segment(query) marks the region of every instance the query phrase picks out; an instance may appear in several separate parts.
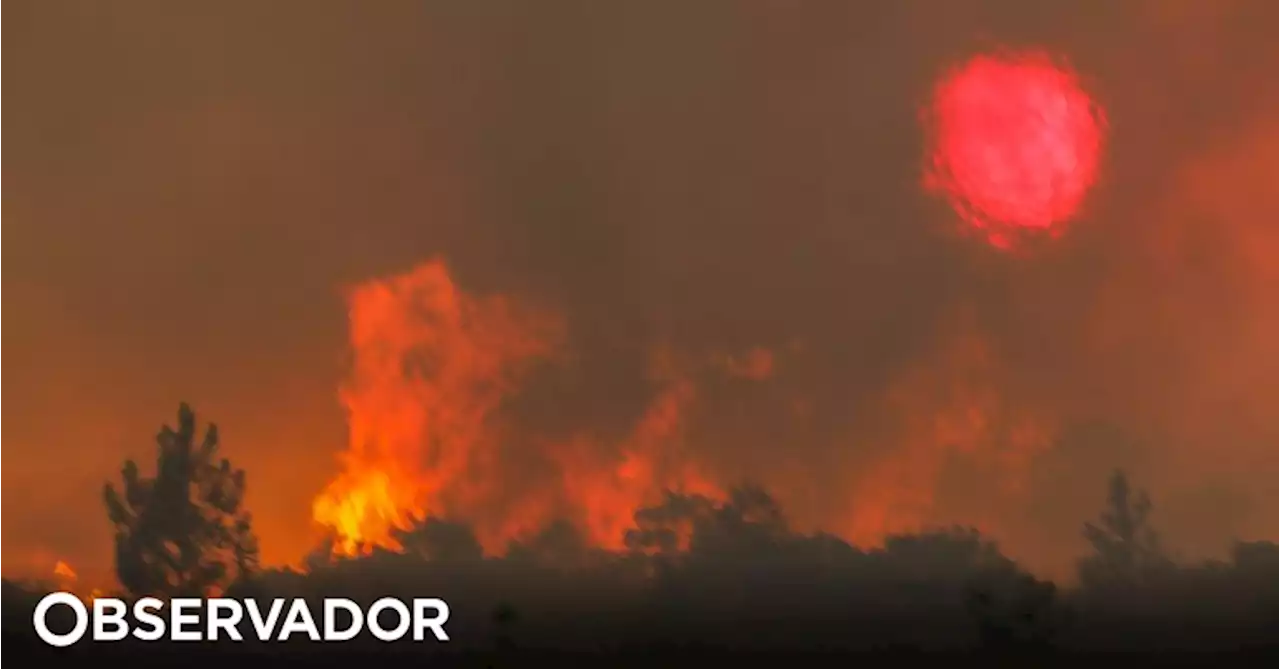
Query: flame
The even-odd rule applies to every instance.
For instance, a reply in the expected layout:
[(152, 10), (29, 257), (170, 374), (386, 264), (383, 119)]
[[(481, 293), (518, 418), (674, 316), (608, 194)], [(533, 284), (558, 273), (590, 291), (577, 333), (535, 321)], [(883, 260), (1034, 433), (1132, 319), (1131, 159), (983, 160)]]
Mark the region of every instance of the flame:
[(59, 580), (73, 583), (78, 580), (77, 574), (65, 561), (58, 560), (55, 565), (52, 572)]
[(350, 441), (340, 474), (313, 503), (313, 518), (333, 535), (335, 554), (353, 556), (379, 548), (402, 549), (394, 534), (428, 515), (462, 518), (472, 525), (485, 552), (500, 552), (513, 540), (537, 531), (556, 517), (569, 516), (592, 546), (620, 549), (637, 509), (659, 499), (664, 489), (711, 494), (719, 492), (679, 452), (684, 414), (697, 396), (692, 379), (679, 373), (667, 352), (660, 350), (653, 360), (659, 389), (652, 404), (621, 444), (606, 443), (585, 433), (558, 443), (545, 441), (542, 456), (561, 473), (559, 480), (514, 485), (514, 475), (504, 471), (497, 452), (501, 403), (515, 394), (532, 363), (553, 355), (561, 335), (559, 318), (520, 306), (505, 297), (474, 297), (459, 290), (442, 261), (429, 261), (403, 275), (365, 283), (351, 292), (349, 314), (354, 368), (340, 396), (348, 414)]
[(314, 520), (333, 530), (336, 552), (352, 556), (376, 545), (398, 549), (393, 532), (428, 514), (449, 514), (451, 498), (485, 467), (493, 445), (489, 421), (498, 405), (513, 392), (530, 363), (552, 353), (558, 334), (558, 322), (545, 314), (523, 309), (502, 297), (474, 298), (459, 291), (442, 262), (433, 259), (402, 275), (363, 284), (349, 294), (350, 341), (353, 352), (351, 378), (340, 394), (348, 415), (350, 441), (342, 472), (313, 503)]
[(54, 585), (60, 591), (74, 594), (87, 604), (92, 604), (93, 600), (104, 595), (104, 591), (98, 588), (90, 588), (86, 591), (80, 583), (78, 574), (66, 561), (57, 560), (52, 570)]
[[(486, 554), (496, 554), (547, 527), (552, 520), (569, 519), (589, 545), (608, 550), (625, 550), (628, 530), (636, 528), (636, 511), (660, 503), (666, 490), (723, 500), (724, 486), (704, 469), (686, 439), (688, 422), (699, 401), (698, 371), (710, 370), (733, 377), (765, 382), (777, 371), (773, 351), (759, 346), (742, 355), (680, 356), (666, 346), (654, 349), (650, 371), (655, 395), (623, 436), (609, 439), (586, 431), (564, 437), (524, 435), (520, 456), (559, 475), (531, 476), (498, 449), (514, 431), (505, 430), (503, 403), (517, 395), (534, 363), (555, 359), (563, 334), (560, 318), (501, 296), (474, 296), (459, 290), (442, 261), (432, 260), (398, 276), (370, 281), (350, 291), (349, 306), (352, 371), (340, 395), (348, 414), (350, 441), (339, 474), (314, 501), (313, 517), (332, 536), (335, 555), (358, 555), (378, 547), (401, 551), (396, 534), (429, 515), (469, 523)], [(851, 485), (850, 511), (833, 529), (849, 540), (866, 546), (891, 533), (915, 530), (937, 517), (936, 489), (949, 459), (959, 455), (983, 467), (994, 491), (1015, 496), (1031, 458), (1048, 446), (1047, 423), (1007, 401), (998, 383), (999, 370), (980, 332), (962, 327), (936, 357), (908, 370), (886, 391), (885, 415), (897, 417), (883, 456), (861, 464)], [(678, 547), (688, 547), (689, 528), (667, 528), (676, 532)], [(979, 529), (989, 530), (994, 521), (980, 518)]]
[[(558, 452), (566, 495), (581, 512), (580, 517), (586, 537), (593, 545), (610, 550), (622, 550), (627, 529), (635, 527), (634, 512), (660, 500), (663, 490), (718, 498), (724, 496), (721, 488), (708, 479), (680, 447), (684, 417), (696, 398), (694, 385), (688, 378), (677, 377), (669, 381), (648, 408), (619, 450), (620, 455), (612, 462), (590, 464), (590, 440), (579, 439)], [(687, 545), (687, 533), (681, 536), (681, 545)]]
[[(933, 357), (910, 368), (892, 384), (886, 397), (885, 413), (894, 416), (898, 424), (891, 438), (893, 447), (861, 473), (853, 486), (852, 513), (842, 525), (840, 534), (855, 543), (870, 544), (890, 534), (918, 531), (947, 513), (939, 507), (936, 495), (945, 468), (953, 458), (962, 458), (987, 477), (990, 494), (1014, 497), (1022, 494), (1033, 458), (1050, 447), (1052, 428), (1046, 417), (1008, 399), (998, 386), (999, 370), (985, 338), (963, 317), (955, 330), (959, 333)], [(990, 533), (998, 520), (966, 514), (965, 523)]]

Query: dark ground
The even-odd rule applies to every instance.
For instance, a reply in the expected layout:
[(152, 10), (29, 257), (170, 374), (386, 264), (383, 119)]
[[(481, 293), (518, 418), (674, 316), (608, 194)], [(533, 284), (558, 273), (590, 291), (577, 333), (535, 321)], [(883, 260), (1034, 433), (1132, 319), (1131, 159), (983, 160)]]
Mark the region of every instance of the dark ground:
[[(133, 640), (99, 644), (83, 641), (66, 649), (48, 648), (33, 635), (32, 612), (49, 584), (4, 581), (3, 602), (4, 653), (36, 668), (43, 662), (97, 661), (138, 666), (479, 666), (701, 666), (762, 660), (804, 666), (954, 662), (998, 666), (1276, 666), (1280, 644), (1280, 551), (1273, 542), (1238, 542), (1226, 560), (1178, 565), (1125, 531), (1118, 534), (1086, 525), (1096, 551), (1080, 560), (1080, 584), (1064, 588), (1026, 572), (975, 531), (960, 528), (889, 537), (881, 548), (864, 550), (827, 535), (800, 535), (788, 530), (763, 495), (739, 495), (696, 516), (688, 549), (663, 550), (664, 528), (645, 522), (626, 552), (612, 553), (590, 548), (561, 528), (511, 548), (504, 557), (485, 557), (464, 525), (430, 519), (401, 536), (406, 553), (379, 552), (357, 559), (333, 559), (323, 550), (304, 572), (267, 569), (231, 586), (226, 597), (255, 600), (304, 598), (318, 618), (323, 597), (346, 597), (366, 607), (380, 597), (440, 597), (450, 604), (449, 643), (379, 642), (365, 632), (347, 644), (231, 642), (144, 643)], [(48, 617), (49, 628), (61, 632), (71, 627), (70, 610), (57, 606)], [(247, 619), (239, 628), (248, 639), (254, 635)]]

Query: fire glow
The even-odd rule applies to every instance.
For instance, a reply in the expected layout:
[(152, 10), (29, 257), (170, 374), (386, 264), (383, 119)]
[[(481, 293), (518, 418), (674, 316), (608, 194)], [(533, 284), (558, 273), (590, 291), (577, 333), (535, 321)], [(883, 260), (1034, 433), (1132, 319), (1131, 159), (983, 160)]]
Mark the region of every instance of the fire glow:
[[(512, 542), (532, 538), (558, 521), (568, 521), (588, 547), (610, 551), (629, 550), (627, 531), (637, 529), (637, 512), (662, 503), (668, 491), (722, 501), (737, 480), (725, 479), (687, 442), (691, 423), (712, 377), (737, 383), (768, 383), (778, 371), (777, 355), (759, 346), (732, 355), (720, 350), (693, 356), (658, 345), (649, 352), (648, 380), (652, 390), (647, 403), (623, 434), (606, 437), (586, 429), (549, 437), (511, 423), (503, 407), (521, 393), (537, 392), (531, 376), (540, 365), (551, 369), (562, 356), (565, 326), (560, 317), (508, 296), (470, 294), (457, 285), (443, 262), (431, 259), (402, 274), (367, 281), (348, 293), (352, 370), (341, 392), (349, 428), (349, 447), (340, 457), (340, 471), (313, 503), (313, 517), (331, 540), (335, 556), (358, 556), (376, 549), (403, 550), (398, 534), (428, 517), (469, 524), (485, 554), (504, 555)], [(897, 380), (884, 409), (898, 421), (893, 444), (848, 473), (857, 479), (836, 517), (810, 519), (807, 524), (831, 527), (853, 542), (875, 542), (890, 533), (919, 529), (933, 513), (932, 489), (943, 464), (953, 451), (991, 468), (992, 482), (1015, 478), (1042, 441), (1028, 438), (1022, 409), (1007, 406), (997, 389), (972, 381), (985, 378), (994, 365), (978, 333)], [(686, 549), (693, 528), (672, 520), (674, 549)], [(785, 497), (797, 484), (782, 485), (766, 471), (764, 484)], [(875, 474), (865, 481), (858, 472)]]
[(654, 365), (657, 394), (623, 442), (602, 450), (589, 434), (540, 444), (540, 455), (559, 471), (559, 478), (533, 485), (501, 462), (497, 411), (533, 366), (554, 356), (562, 336), (560, 319), (499, 296), (476, 297), (459, 290), (442, 261), (428, 261), (407, 273), (362, 284), (348, 295), (353, 371), (340, 396), (347, 411), (350, 436), (349, 450), (342, 456), (343, 471), (313, 503), (313, 518), (333, 534), (335, 554), (354, 556), (378, 547), (399, 550), (396, 533), (429, 516), (469, 521), (486, 552), (500, 554), (511, 540), (537, 532), (554, 519), (569, 517), (592, 546), (619, 550), (636, 509), (659, 500), (665, 489), (714, 496), (720, 493), (689, 461), (670, 451), (678, 443), (685, 411), (697, 396), (691, 383), (657, 356)]

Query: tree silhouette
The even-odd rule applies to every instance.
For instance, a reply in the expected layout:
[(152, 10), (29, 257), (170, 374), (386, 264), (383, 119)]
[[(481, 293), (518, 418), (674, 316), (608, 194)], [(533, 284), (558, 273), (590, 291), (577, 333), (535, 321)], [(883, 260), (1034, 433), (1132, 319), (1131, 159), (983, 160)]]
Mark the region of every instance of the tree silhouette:
[(248, 513), (241, 508), (245, 490), (245, 471), (232, 468), (228, 459), (217, 459), (218, 431), (211, 423), (198, 447), (195, 443), (195, 415), (185, 402), (179, 407), (177, 431), (165, 425), (158, 436), (157, 468), (155, 478), (141, 478), (136, 462), (126, 461), (122, 469), (123, 487), (120, 492), (108, 482), (103, 489), (109, 519), (115, 528), (116, 570), (121, 585), (133, 596), (189, 596), (214, 594), (251, 575), (258, 568), (258, 549)]
[(471, 527), (463, 523), (447, 521), (432, 516), (416, 521), (410, 528), (393, 530), (393, 536), (403, 548), (404, 552), (414, 554), (428, 560), (456, 562), (482, 559), (483, 550)]
[(1133, 584), (1142, 581), (1170, 564), (1160, 547), (1158, 535), (1151, 527), (1149, 521), (1152, 505), (1146, 492), (1133, 490), (1125, 473), (1117, 470), (1110, 479), (1107, 509), (1100, 515), (1098, 524), (1084, 523), (1084, 535), (1095, 550), (1080, 563), (1080, 575), (1082, 583), (1087, 586)]

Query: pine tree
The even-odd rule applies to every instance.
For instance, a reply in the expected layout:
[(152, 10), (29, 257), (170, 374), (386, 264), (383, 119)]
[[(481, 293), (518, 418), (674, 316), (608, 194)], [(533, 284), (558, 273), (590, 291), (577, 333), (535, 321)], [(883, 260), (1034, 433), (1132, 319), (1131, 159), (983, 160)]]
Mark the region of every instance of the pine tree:
[(212, 423), (197, 447), (195, 415), (185, 402), (179, 409), (177, 431), (165, 425), (157, 437), (158, 452), (155, 478), (142, 478), (135, 462), (127, 460), (122, 470), (123, 486), (121, 492), (108, 482), (103, 489), (109, 519), (115, 528), (116, 572), (121, 585), (133, 596), (194, 596), (215, 594), (252, 575), (258, 569), (258, 549), (249, 514), (243, 510), (245, 471), (232, 468), (227, 458), (217, 459), (218, 431)]
[(1107, 509), (1101, 514), (1098, 524), (1085, 523), (1084, 535), (1094, 549), (1094, 553), (1081, 562), (1080, 575), (1083, 583), (1090, 586), (1140, 583), (1170, 563), (1160, 548), (1159, 537), (1150, 525), (1151, 502), (1146, 492), (1133, 490), (1125, 473), (1117, 470), (1110, 479)]

